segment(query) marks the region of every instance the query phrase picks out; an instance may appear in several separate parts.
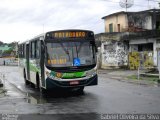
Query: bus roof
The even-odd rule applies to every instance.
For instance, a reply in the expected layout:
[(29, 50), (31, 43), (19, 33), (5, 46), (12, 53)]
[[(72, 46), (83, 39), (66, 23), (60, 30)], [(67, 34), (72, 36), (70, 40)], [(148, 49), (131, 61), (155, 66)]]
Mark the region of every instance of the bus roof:
[(62, 32), (69, 31), (81, 31), (90, 32), (94, 32), (90, 30), (77, 29), (66, 29), (62, 30), (59, 30), (49, 31), (45, 33), (56, 32), (61, 32), (64, 31)]
[(72, 31), (79, 31), (90, 32), (94, 32), (90, 30), (78, 29), (63, 29), (65, 30), (60, 30), (48, 31), (44, 33), (38, 35), (32, 38), (25, 41), (18, 43), (20, 44), (29, 43), (29, 41), (35, 40), (37, 38), (42, 37), (46, 37), (44, 36), (48, 33), (55, 32), (59, 32)]
[(35, 39), (40, 37), (44, 37), (46, 33), (42, 33), (42, 34), (36, 36), (32, 38), (19, 43), (20, 44), (29, 43), (29, 41), (35, 40)]

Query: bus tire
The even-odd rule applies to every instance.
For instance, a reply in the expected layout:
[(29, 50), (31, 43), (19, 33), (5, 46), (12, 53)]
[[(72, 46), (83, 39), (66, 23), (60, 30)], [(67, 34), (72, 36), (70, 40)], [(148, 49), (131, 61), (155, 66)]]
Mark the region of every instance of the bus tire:
[(42, 94), (46, 94), (47, 92), (47, 90), (41, 87), (40, 90), (41, 95)]
[(25, 68), (23, 73), (24, 75), (24, 77), (25, 85), (29, 85), (29, 81), (27, 80), (26, 75)]
[(82, 94), (84, 91), (84, 86), (80, 87), (78, 90), (77, 88), (77, 93)]

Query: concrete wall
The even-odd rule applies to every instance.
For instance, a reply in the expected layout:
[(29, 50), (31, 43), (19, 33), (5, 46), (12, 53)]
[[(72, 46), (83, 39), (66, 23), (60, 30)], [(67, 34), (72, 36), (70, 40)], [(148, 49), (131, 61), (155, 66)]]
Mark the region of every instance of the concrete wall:
[(155, 39), (135, 39), (137, 40), (133, 39), (135, 40), (130, 40), (129, 43), (131, 45), (135, 44), (133, 45), (135, 45), (149, 43), (154, 43)]
[(151, 30), (152, 28), (152, 18), (150, 14), (145, 12), (143, 13), (144, 12), (140, 13), (129, 13), (127, 16), (129, 27), (130, 28), (134, 28), (138, 30), (139, 28), (143, 30), (144, 29)]
[[(113, 33), (101, 33), (96, 35), (95, 38), (99, 43), (99, 60), (98, 58), (100, 68), (107, 68), (120, 67), (126, 65), (128, 65), (129, 61), (128, 59), (129, 55), (128, 56), (129, 52), (140, 52), (138, 51), (144, 52), (146, 53), (142, 53), (149, 58), (146, 62), (145, 60), (145, 66), (150, 66), (148, 65), (157, 66), (158, 59), (157, 58), (157, 49), (160, 49), (160, 35), (159, 31), (142, 31), (144, 32), (133, 33), (135, 32)], [(132, 57), (134, 62), (134, 55), (135, 57), (137, 53), (131, 55), (132, 59)], [(137, 65), (139, 63), (136, 63), (136, 67)], [(153, 44), (148, 44), (148, 43), (152, 43)], [(139, 47), (139, 51), (138, 50), (138, 45)], [(122, 56), (120, 55), (121, 53), (122, 55)], [(138, 57), (137, 60), (139, 59)]]
[(126, 43), (115, 41), (104, 41), (106, 42), (102, 42), (101, 49), (101, 68), (110, 68), (115, 67), (117, 68), (122, 66), (126, 66), (128, 61), (128, 55), (127, 57), (128, 50), (127, 45), (124, 44)]
[(116, 15), (114, 16), (110, 16), (105, 19), (105, 32), (109, 32), (109, 24), (111, 24), (112, 22), (113, 26), (113, 32), (118, 32), (118, 28), (117, 24), (120, 24), (120, 31), (121, 33), (123, 29), (127, 27), (128, 27), (128, 22), (126, 18), (126, 14), (121, 13), (121, 14)]
[(138, 51), (138, 46), (133, 44), (134, 45), (130, 44), (129, 51), (129, 52), (133, 52)]
[(130, 40), (129, 43), (130, 48), (129, 46), (129, 52), (138, 52), (138, 45), (141, 44), (149, 43), (153, 43), (153, 52), (152, 50), (153, 54), (152, 57), (153, 61), (153, 65), (156, 66), (157, 66), (157, 49), (156, 51), (157, 44), (156, 46), (157, 42), (156, 44), (156, 39), (152, 38), (153, 39), (144, 39)]
[(0, 58), (0, 67), (1, 65), (12, 66), (18, 66), (18, 59), (16, 58)]
[(109, 16), (104, 19), (105, 27), (105, 32), (110, 32), (109, 29), (109, 24), (113, 24), (113, 32), (119, 32), (118, 29), (118, 24), (120, 24), (120, 32), (127, 31), (131, 31), (129, 32), (134, 31), (132, 32), (136, 31), (140, 31), (144, 29), (151, 30), (153, 29), (152, 22), (152, 16), (149, 14), (145, 12), (143, 14), (143, 12), (141, 13), (121, 13)]
[(144, 24), (144, 28), (150, 30), (152, 30), (152, 18), (153, 17), (149, 16), (148, 15), (147, 20)]
[(136, 69), (138, 69), (139, 66), (141, 66), (141, 68), (149, 68), (153, 67), (154, 63), (153, 65), (153, 52), (151, 51), (144, 51), (142, 52), (130, 52), (129, 55), (129, 69), (133, 69), (131, 70)]
[(156, 40), (155, 38), (153, 45), (153, 58), (154, 66), (158, 66), (158, 62), (157, 49), (157, 45)]

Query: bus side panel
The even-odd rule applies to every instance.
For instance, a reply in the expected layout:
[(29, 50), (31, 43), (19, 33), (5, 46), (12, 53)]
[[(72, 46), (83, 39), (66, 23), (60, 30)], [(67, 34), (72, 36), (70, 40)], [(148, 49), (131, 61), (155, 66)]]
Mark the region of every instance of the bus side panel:
[[(40, 63), (40, 59), (33, 59), (31, 60), (30, 58), (30, 78), (32, 83), (37, 84), (37, 79), (38, 79), (40, 83), (40, 85), (42, 85), (41, 78), (41, 72)], [(38, 74), (39, 79), (37, 77)]]
[(19, 53), (18, 51), (19, 62), (19, 66), (20, 74), (21, 74), (23, 78), (24, 76), (27, 80), (28, 79), (27, 70), (26, 63), (28, 62), (26, 60), (27, 56), (26, 56), (28, 52), (28, 50), (26, 46), (28, 45), (24, 43), (23, 44), (19, 44), (18, 49)]
[(25, 72), (24, 74), (25, 70), (24, 72), (25, 66), (25, 59), (23, 58), (19, 58), (19, 68), (20, 76), (21, 74), (23, 78), (24, 76)]
[(37, 72), (36, 68), (37, 70), (36, 65), (36, 60), (34, 59), (30, 59), (29, 65), (30, 73), (30, 81), (35, 84), (36, 84), (36, 73)]

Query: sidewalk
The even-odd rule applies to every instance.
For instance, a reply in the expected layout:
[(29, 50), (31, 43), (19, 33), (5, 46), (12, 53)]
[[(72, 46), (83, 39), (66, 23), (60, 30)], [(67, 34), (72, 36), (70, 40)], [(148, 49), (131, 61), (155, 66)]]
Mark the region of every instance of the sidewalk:
[(125, 82), (136, 84), (143, 85), (151, 85), (158, 86), (160, 85), (156, 82), (147, 80), (143, 80), (139, 79), (141, 80), (129, 78), (130, 76), (134, 76), (136, 77), (138, 76), (138, 72), (137, 70), (133, 70), (119, 69), (109, 70), (103, 69), (99, 69), (98, 72), (99, 76), (104, 75), (109, 78), (120, 81)]
[(99, 68), (98, 73), (103, 74), (104, 74), (112, 75), (119, 76), (123, 77), (121, 76), (125, 77), (126, 75), (126, 77), (132, 75), (136, 75), (137, 74), (137, 70), (130, 70), (120, 69), (108, 70), (104, 69), (100, 69)]

